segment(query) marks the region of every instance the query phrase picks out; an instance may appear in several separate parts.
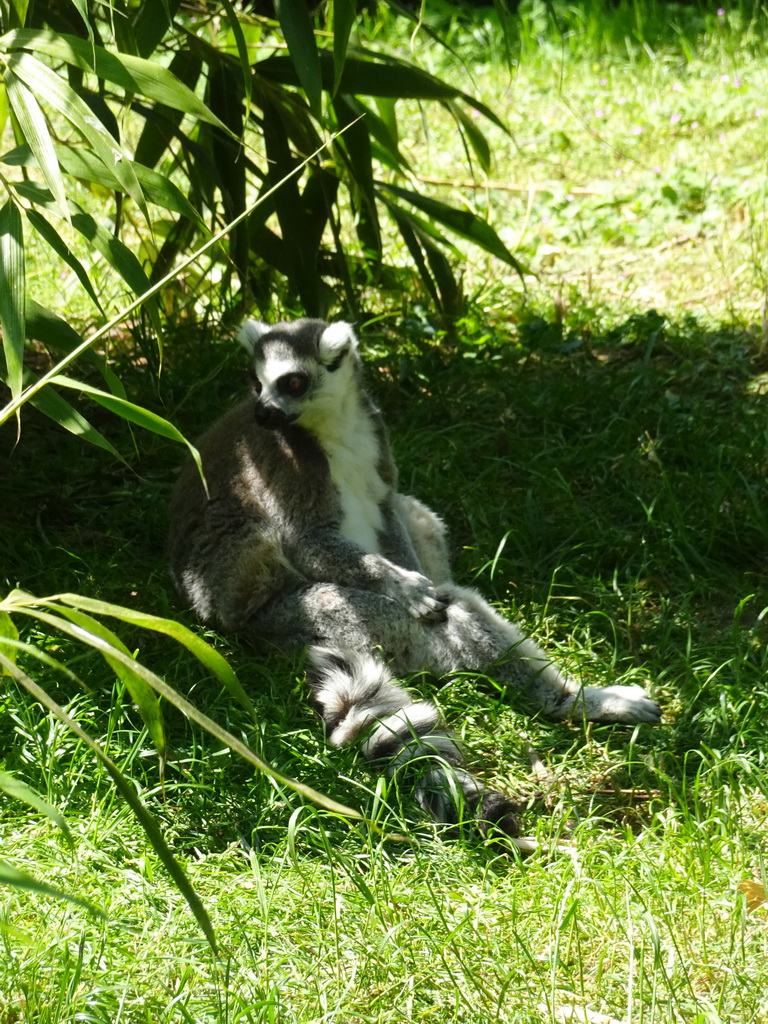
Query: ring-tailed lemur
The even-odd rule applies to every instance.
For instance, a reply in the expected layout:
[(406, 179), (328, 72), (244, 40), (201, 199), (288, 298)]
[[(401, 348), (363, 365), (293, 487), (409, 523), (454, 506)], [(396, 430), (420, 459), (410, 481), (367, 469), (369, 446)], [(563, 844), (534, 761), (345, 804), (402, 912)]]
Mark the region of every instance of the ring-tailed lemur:
[(171, 563), (176, 586), (202, 619), (279, 647), (310, 645), (308, 680), (334, 746), (363, 736), (362, 754), (385, 764), (390, 774), (407, 764), (420, 766), (415, 796), (440, 821), (455, 821), (462, 802), (486, 833), (491, 824), (514, 836), (514, 803), (463, 770), (460, 746), (443, 727), (434, 704), (415, 700), (394, 678), (426, 668), (439, 676), (463, 670), (485, 672), (524, 689), (555, 719), (580, 716), (604, 722), (658, 722), (660, 708), (637, 686), (584, 687), (564, 673), (529, 639), (497, 613), (475, 592), (451, 582), (443, 522), (417, 499), (397, 493), (397, 476), (380, 414), (363, 388), (356, 336), (347, 323), (307, 319), (273, 325), (247, 320), (239, 336), (252, 355), (253, 395), (222, 417), (199, 442), (209, 496), (191, 459), (182, 470), (172, 502)]

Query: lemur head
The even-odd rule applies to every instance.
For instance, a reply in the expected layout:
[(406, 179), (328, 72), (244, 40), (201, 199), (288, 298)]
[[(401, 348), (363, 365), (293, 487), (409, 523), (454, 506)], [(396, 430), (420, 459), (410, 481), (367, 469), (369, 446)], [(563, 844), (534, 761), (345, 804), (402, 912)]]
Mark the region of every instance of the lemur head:
[(273, 429), (295, 423), (317, 432), (324, 424), (338, 417), (348, 398), (357, 391), (360, 361), (357, 351), (357, 340), (350, 325), (344, 322), (327, 323), (317, 319), (301, 319), (293, 322), (282, 322), (271, 326), (259, 321), (249, 320), (243, 324), (238, 338), (252, 356), (252, 380), (256, 403), (255, 414), (258, 425)]

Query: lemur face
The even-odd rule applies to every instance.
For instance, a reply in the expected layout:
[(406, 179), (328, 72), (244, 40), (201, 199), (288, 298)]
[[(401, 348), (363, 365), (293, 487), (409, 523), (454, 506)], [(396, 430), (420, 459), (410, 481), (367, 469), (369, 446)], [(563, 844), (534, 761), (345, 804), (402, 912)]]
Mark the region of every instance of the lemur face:
[(337, 415), (345, 394), (354, 386), (354, 364), (357, 360), (357, 341), (350, 325), (343, 322), (328, 324), (319, 320), (306, 319), (270, 326), (258, 321), (246, 321), (238, 337), (252, 355), (252, 383), (256, 401), (255, 416), (258, 424), (269, 429), (276, 429), (296, 422), (310, 430), (320, 428)]

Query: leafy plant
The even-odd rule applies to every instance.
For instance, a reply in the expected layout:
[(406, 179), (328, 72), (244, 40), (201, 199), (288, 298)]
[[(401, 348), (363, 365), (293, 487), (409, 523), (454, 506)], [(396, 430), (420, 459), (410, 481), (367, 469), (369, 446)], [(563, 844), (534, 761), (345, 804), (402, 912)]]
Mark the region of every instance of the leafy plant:
[[(84, 684), (66, 663), (58, 660), (38, 646), (20, 640), (13, 616), (29, 617), (40, 625), (98, 651), (122, 682), (141, 715), (159, 757), (161, 777), (168, 752), (159, 696), (166, 700), (257, 769), (330, 811), (360, 819), (361, 814), (276, 771), (244, 742), (201, 711), (133, 657), (118, 636), (93, 615), (112, 617), (128, 624), (170, 636), (195, 656), (246, 710), (255, 728), (259, 724), (253, 705), (227, 661), (200, 638), (179, 623), (101, 601), (70, 594), (40, 599), (16, 590), (0, 603), (0, 675), (9, 676), (68, 728), (106, 769), (122, 799), (132, 810), (158, 856), (187, 901), (211, 945), (215, 948), (214, 932), (203, 905), (154, 820), (128, 780), (105, 750), (17, 663), (19, 651), (78, 685)], [(0, 789), (36, 807), (58, 824), (70, 844), (73, 840), (61, 815), (22, 781), (0, 772)], [(0, 861), (0, 882), (66, 898), (71, 897)]]
[[(153, 428), (128, 400), (120, 382), (93, 350), (107, 326), (84, 340), (30, 291), (25, 267), (31, 237), (70, 271), (95, 320), (107, 320), (96, 270), (96, 257), (114, 272), (132, 301), (117, 319), (140, 305), (158, 339), (162, 337), (162, 309), (171, 309), (178, 298), (170, 285), (194, 252), (198, 263), (185, 282), (194, 302), (203, 302), (213, 279), (228, 303), (269, 309), (277, 286), (283, 287), (287, 303), (319, 316), (339, 301), (355, 316), (361, 290), (395, 285), (403, 273), (389, 262), (382, 212), (392, 219), (435, 306), (449, 319), (461, 310), (461, 292), (450, 263), (456, 251), (445, 232), (463, 237), (520, 271), (520, 265), (488, 224), (470, 210), (455, 208), (412, 187), (409, 165), (399, 146), (397, 103), (403, 100), (440, 105), (451, 113), (469, 153), (486, 172), (491, 162), (490, 147), (472, 114), (503, 129), (503, 123), (480, 101), (402, 59), (349, 41), (366, 23), (350, 0), (339, 1), (326, 17), (296, 3), (276, 3), (276, 21), (230, 3), (106, 5), (70, 2), (53, 7), (16, 0), (3, 5), (0, 50), (5, 101), (0, 120), (10, 120), (17, 145), (2, 157), (7, 197), (0, 211), (0, 321), (10, 402), (0, 413), (3, 423), (28, 400), (61, 425), (105, 448), (109, 443), (56, 391), (41, 388), (23, 360), (26, 339), (38, 341), (58, 358), (84, 354), (102, 374), (112, 397), (90, 390), (89, 395), (125, 418)], [(94, 215), (91, 194), (111, 194), (107, 220)], [(80, 388), (71, 380), (58, 379), (58, 386)], [(166, 423), (153, 423), (171, 437)]]

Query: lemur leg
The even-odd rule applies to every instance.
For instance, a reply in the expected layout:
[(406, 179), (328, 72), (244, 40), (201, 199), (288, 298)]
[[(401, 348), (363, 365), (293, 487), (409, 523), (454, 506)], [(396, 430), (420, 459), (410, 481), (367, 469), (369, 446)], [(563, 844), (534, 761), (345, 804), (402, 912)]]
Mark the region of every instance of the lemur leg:
[(427, 666), (441, 674), (453, 672), (459, 668), (488, 672), (503, 681), (515, 684), (528, 693), (552, 717), (560, 719), (575, 716), (606, 722), (659, 722), (660, 710), (640, 687), (615, 685), (603, 688), (583, 687), (560, 670), (551, 659), (517, 628), (498, 615), (477, 592), (450, 585), (450, 571), (444, 524), (436, 514), (416, 499), (403, 495), (395, 495), (395, 505), (426, 575), (445, 593), (451, 594), (453, 598), (444, 627), (449, 639), (441, 650), (436, 650), (437, 666), (431, 658)]
[[(487, 673), (497, 680), (513, 684), (521, 689), (539, 704), (549, 717), (560, 720), (580, 716), (590, 721), (633, 724), (641, 722), (658, 723), (661, 717), (660, 708), (640, 686), (613, 685), (599, 688), (584, 686), (559, 668), (545, 652), (514, 625), (495, 612), (476, 591), (449, 585), (441, 590), (453, 597), (447, 608), (446, 622), (437, 625), (429, 637), (441, 632), (454, 643), (464, 668)], [(455, 665), (446, 666), (445, 672), (455, 670)], [(452, 662), (454, 655), (452, 651), (449, 657)]]
[(275, 599), (262, 609), (253, 622), (253, 632), (279, 646), (309, 643), (308, 678), (332, 745), (346, 745), (367, 731), (361, 750), (366, 759), (381, 763), (390, 776), (407, 774), (413, 779), (415, 799), (438, 821), (452, 824), (465, 817), (473, 819), (484, 836), (497, 829), (513, 841), (519, 832), (517, 817), (519, 805), (502, 792), (489, 788), (460, 766), (464, 758), (458, 742), (443, 728), (437, 708), (429, 701), (415, 701), (409, 692), (396, 682), (390, 668), (371, 651), (380, 644), (385, 653), (396, 653), (396, 668), (402, 675), (420, 668), (424, 650), (423, 637), (431, 626), (416, 621), (398, 602), (373, 592), (343, 588), (329, 584), (314, 584)]
[(397, 601), (374, 592), (317, 582), (271, 600), (252, 620), (252, 632), (283, 647), (306, 643), (366, 655), (377, 647), (398, 676), (426, 669), (441, 677), (459, 671), (479, 671), (524, 690), (552, 718), (584, 717), (588, 720), (628, 723), (660, 721), (660, 710), (640, 686), (586, 687), (559, 669), (548, 655), (517, 628), (499, 615), (474, 591), (449, 585), (441, 589), (451, 597), (444, 621), (431, 623), (416, 619)]
[[(307, 585), (272, 600), (252, 618), (252, 634), (282, 647), (311, 644), (308, 676), (332, 744), (342, 746), (369, 730), (361, 751), (367, 759), (385, 762), (388, 774), (419, 768), (414, 795), (438, 821), (455, 822), (457, 801), (474, 817), (484, 835), (493, 827), (513, 838), (517, 833), (517, 805), (504, 794), (489, 788), (460, 767), (463, 759), (460, 747), (442, 725), (437, 708), (429, 701), (415, 701), (394, 679), (392, 670), (401, 676), (425, 668), (440, 675), (462, 670), (490, 671), (495, 677), (526, 689), (552, 717), (564, 718), (573, 713), (610, 721), (655, 721), (659, 710), (639, 687), (584, 688), (563, 674), (532, 641), (498, 615), (475, 592), (451, 586), (445, 588), (451, 597), (443, 623), (417, 621), (398, 601), (374, 592), (323, 583)], [(392, 669), (371, 652), (378, 647), (392, 660)]]

